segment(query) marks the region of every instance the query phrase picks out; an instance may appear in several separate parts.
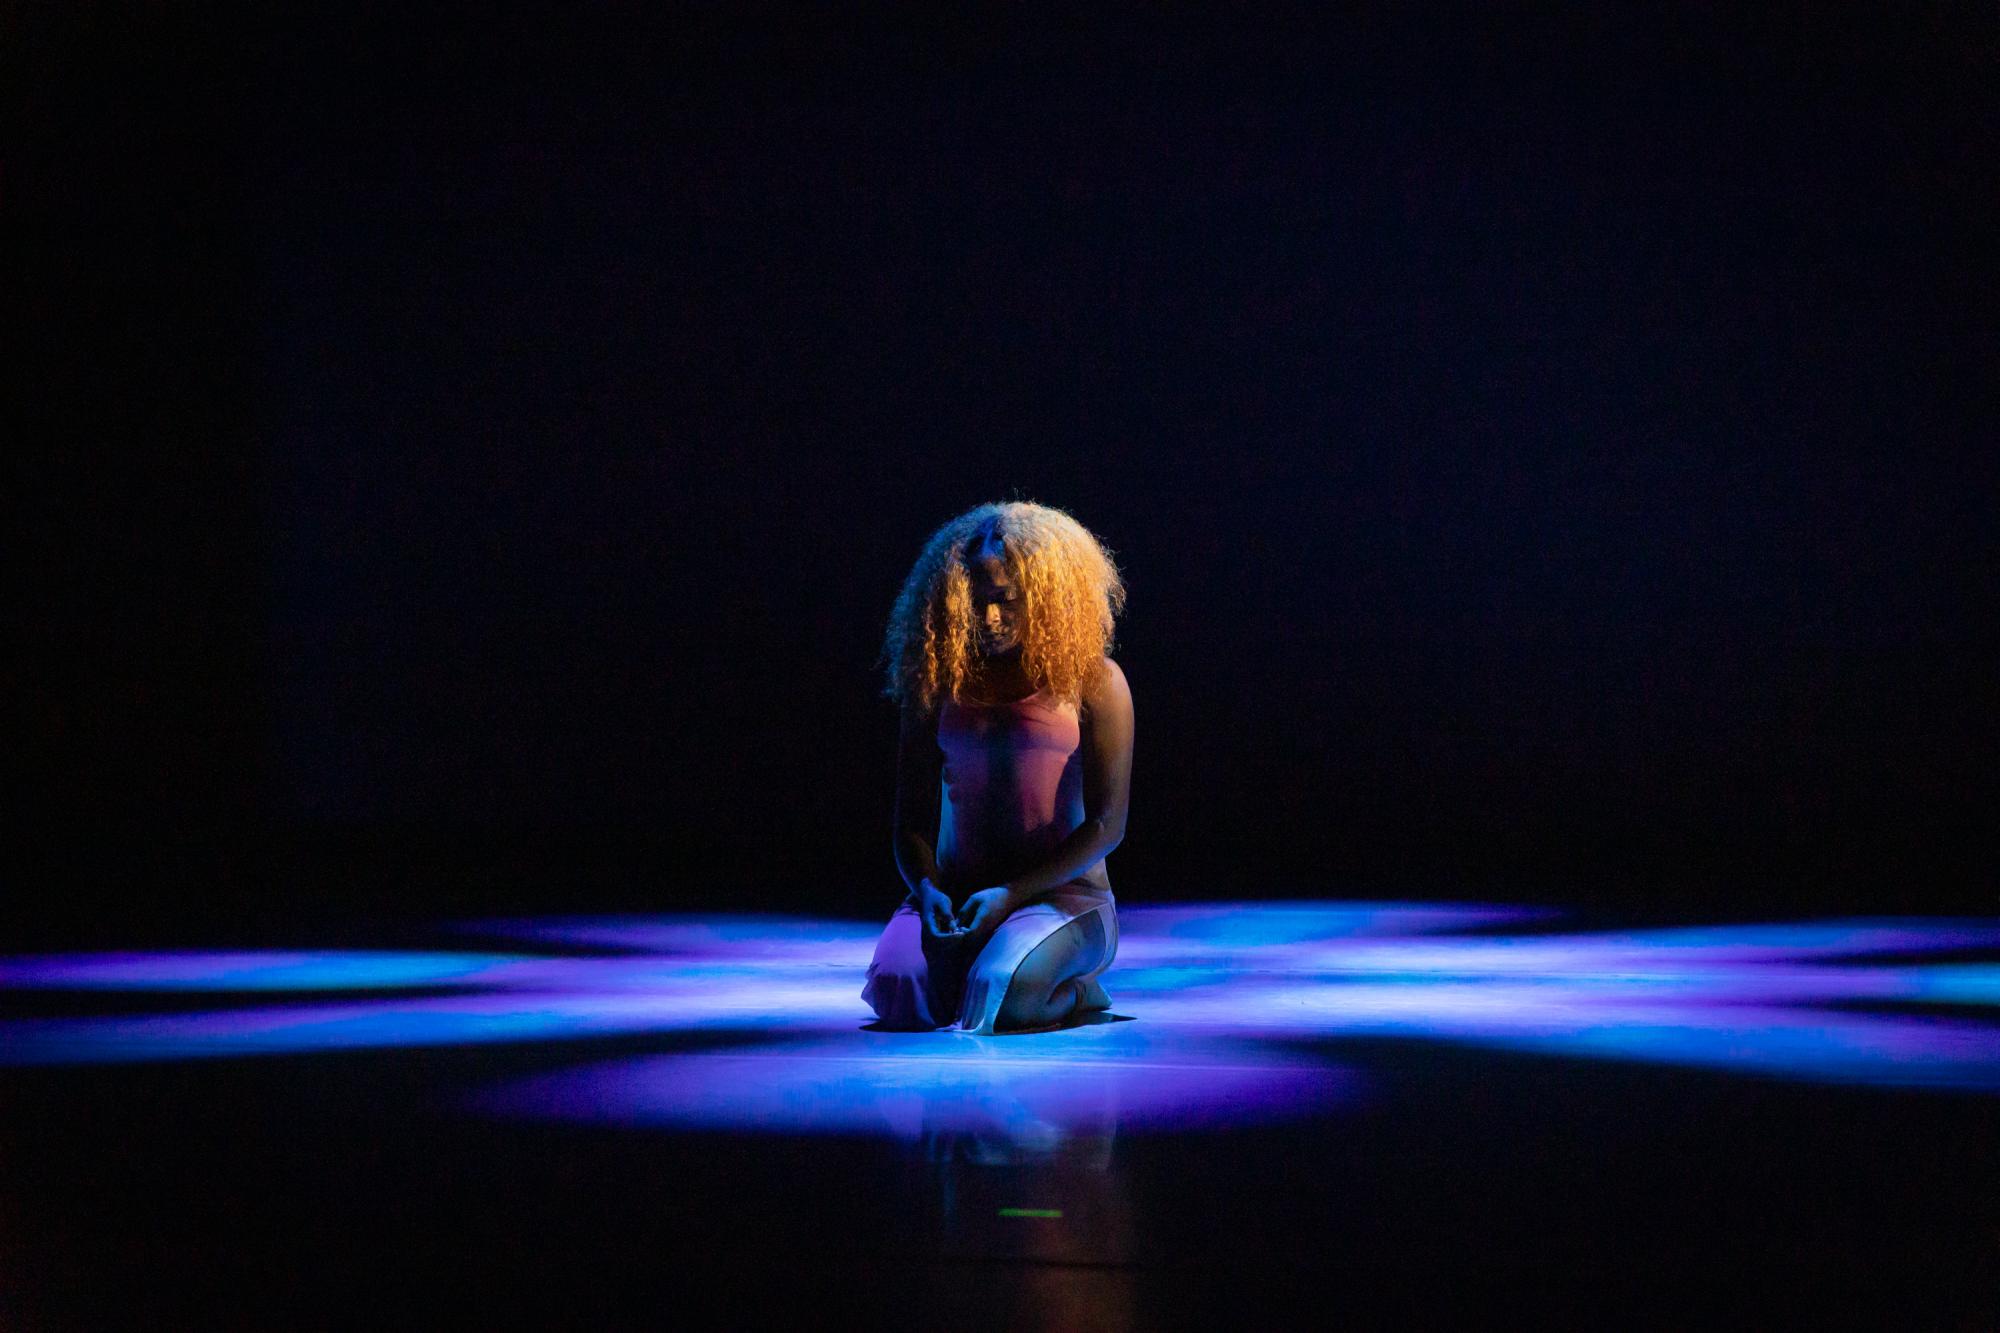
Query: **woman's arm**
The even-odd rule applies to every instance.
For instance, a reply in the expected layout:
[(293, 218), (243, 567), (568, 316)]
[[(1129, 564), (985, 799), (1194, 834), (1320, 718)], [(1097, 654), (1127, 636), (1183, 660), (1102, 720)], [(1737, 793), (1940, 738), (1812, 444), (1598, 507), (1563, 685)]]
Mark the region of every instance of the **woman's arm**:
[(1132, 699), (1124, 673), (1115, 661), (1105, 658), (1104, 667), (1086, 688), (1081, 707), (1084, 819), (1045, 858), (1004, 884), (1010, 911), (1039, 894), (1071, 880), (1117, 847), (1123, 838), (1127, 820), (1134, 727)]
[(901, 715), (895, 803), (894, 857), (899, 871), (911, 891), (920, 893), (924, 883), (936, 887), (939, 876), (934, 845), (939, 823), (939, 797), (942, 769), (942, 753), (937, 744), (935, 713), (928, 718), (906, 704)]

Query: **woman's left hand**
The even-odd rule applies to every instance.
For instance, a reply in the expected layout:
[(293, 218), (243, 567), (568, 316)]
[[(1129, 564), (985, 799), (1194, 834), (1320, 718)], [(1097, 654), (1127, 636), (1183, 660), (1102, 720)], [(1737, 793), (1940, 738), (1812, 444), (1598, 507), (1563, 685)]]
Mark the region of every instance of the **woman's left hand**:
[(973, 893), (957, 908), (957, 920), (967, 933), (968, 940), (982, 943), (1014, 909), (1017, 905), (1011, 892), (1003, 886), (995, 886)]

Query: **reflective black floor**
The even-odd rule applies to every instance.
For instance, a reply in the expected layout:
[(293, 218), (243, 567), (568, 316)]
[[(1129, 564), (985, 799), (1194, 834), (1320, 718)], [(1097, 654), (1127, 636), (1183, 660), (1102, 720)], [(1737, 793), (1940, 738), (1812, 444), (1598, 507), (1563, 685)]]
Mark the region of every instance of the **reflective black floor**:
[(1527, 910), (1328, 903), (1128, 909), (1108, 1021), (1024, 1038), (874, 1032), (857, 994), (873, 923), (685, 917), (449, 923), (370, 946), (20, 955), (0, 960), (0, 1299), (5, 1328), (757, 1325), (951, 1320), (954, 1327), (1561, 1325), (2000, 1326), (2000, 922), (1914, 919), (1585, 932)]

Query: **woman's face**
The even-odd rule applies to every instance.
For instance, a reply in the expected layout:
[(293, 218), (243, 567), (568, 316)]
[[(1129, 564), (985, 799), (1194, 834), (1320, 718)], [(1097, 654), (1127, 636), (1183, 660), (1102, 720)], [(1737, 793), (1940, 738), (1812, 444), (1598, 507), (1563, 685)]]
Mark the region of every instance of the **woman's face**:
[(1003, 548), (989, 532), (968, 555), (975, 635), (979, 651), (987, 657), (1002, 657), (1019, 650), (1022, 607), (1019, 588), (1011, 581), (1005, 566)]

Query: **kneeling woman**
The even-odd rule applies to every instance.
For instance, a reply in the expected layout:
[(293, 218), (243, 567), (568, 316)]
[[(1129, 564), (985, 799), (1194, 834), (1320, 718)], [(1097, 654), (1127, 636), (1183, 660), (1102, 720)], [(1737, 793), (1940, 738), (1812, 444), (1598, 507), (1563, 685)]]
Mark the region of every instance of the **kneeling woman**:
[(983, 1033), (1036, 1031), (1065, 1026), (1111, 1003), (1097, 980), (1114, 958), (1119, 930), (1104, 857), (1123, 839), (1129, 793), (1134, 710), (1123, 672), (1107, 655), (1125, 594), (1118, 571), (1098, 541), (1069, 515), (1052, 507), (1016, 502), (983, 505), (945, 524), (929, 539), (896, 600), (886, 643), (890, 695), (902, 706), (896, 805), (896, 861), (909, 891), (879, 940), (862, 994), (886, 1027)]

